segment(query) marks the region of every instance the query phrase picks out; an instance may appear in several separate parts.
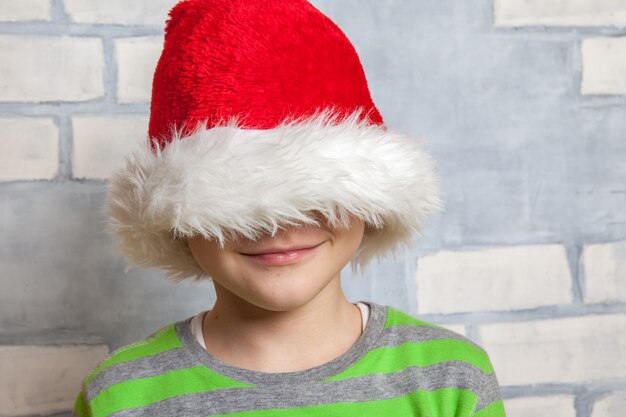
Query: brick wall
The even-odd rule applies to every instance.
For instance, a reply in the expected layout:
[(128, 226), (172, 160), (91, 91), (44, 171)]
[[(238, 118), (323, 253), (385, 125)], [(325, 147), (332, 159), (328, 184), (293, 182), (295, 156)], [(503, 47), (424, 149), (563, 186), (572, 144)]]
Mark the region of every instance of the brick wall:
[[(344, 287), (351, 300), (368, 299), (392, 305), (465, 334), (485, 347), (493, 359), (509, 416), (622, 417), (626, 405), (626, 10), (623, 0), (447, 0), (437, 1), (316, 0), (312, 2), (340, 25), (358, 49), (375, 99), (389, 126), (426, 136), (444, 181), (446, 213), (429, 222), (411, 250), (373, 266), (362, 278), (345, 271)], [(19, 0), (0, 4), (0, 206), (2, 215), (0, 253), (0, 417), (67, 413), (87, 371), (111, 350), (150, 334), (156, 328), (210, 306), (214, 298), (210, 285), (170, 285), (160, 271), (129, 269), (103, 230), (105, 219), (100, 212), (108, 176), (134, 142), (145, 137), (152, 72), (160, 52), (165, 15), (174, 1)]]

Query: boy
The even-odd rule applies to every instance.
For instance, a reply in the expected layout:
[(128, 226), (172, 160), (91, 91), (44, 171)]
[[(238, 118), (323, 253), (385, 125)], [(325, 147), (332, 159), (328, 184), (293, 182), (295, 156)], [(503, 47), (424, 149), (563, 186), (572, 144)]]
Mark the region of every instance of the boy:
[(129, 155), (126, 165), (113, 176), (107, 202), (112, 230), (121, 241), (120, 248), (134, 264), (162, 267), (173, 280), (212, 279), (218, 297), (213, 308), (165, 327), (143, 340), (115, 351), (86, 378), (73, 410), (75, 416), (350, 416), (504, 417), (497, 380), (486, 352), (462, 336), (374, 302), (349, 303), (340, 287), (340, 272), (349, 261), (358, 272), (374, 257), (392, 251), (420, 229), (424, 216), (440, 211), (439, 185), (432, 160), (414, 138), (387, 130), (372, 100), (356, 51), (336, 25), (305, 0), (184, 0), (173, 8), (167, 23), (164, 48), (154, 76), (148, 140)]

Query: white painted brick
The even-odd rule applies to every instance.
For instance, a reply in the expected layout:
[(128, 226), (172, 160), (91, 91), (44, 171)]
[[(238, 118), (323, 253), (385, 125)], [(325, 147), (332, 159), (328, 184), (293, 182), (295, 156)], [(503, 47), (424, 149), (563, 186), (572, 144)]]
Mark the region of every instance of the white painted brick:
[(73, 21), (82, 23), (105, 24), (138, 25), (145, 25), (164, 26), (168, 17), (167, 15), (172, 6), (178, 2), (175, 0), (135, 0), (131, 1), (123, 0), (109, 0), (105, 2), (101, 0), (65, 0), (65, 9), (67, 13)]
[(541, 306), (567, 303), (571, 302), (571, 278), (564, 247), (560, 245), (535, 245), (531, 246), (500, 247), (474, 251), (442, 251), (419, 259), (417, 270), (418, 312), (423, 313), (442, 313), (523, 309)]
[(590, 245), (583, 248), (582, 259), (585, 281), (584, 302), (609, 302), (622, 301), (626, 302), (626, 241), (610, 243)]
[(22, 0), (16, 1), (4, 0), (0, 2), (0, 21), (16, 22), (20, 21), (49, 20), (51, 19), (50, 8), (50, 0)]
[(96, 38), (74, 37), (25, 36), (1, 35), (0, 41), (0, 101), (36, 102), (49, 101), (78, 101), (98, 98), (104, 95), (103, 74), (104, 59), (102, 41)]
[(0, 120), (0, 175), (0, 181), (51, 179), (55, 177), (58, 171), (58, 140), (59, 134), (58, 129), (51, 118), (7, 118)]
[(124, 163), (124, 156), (136, 145), (147, 138), (148, 118), (139, 117), (73, 117), (73, 123), (73, 178), (107, 179), (115, 168)]
[(626, 373), (626, 315), (595, 315), (588, 316), (514, 323), (484, 325), (479, 330), (481, 344), (487, 351), (498, 373), (499, 381), (504, 385), (517, 385), (551, 383), (580, 383), (623, 377)]
[(541, 416), (558, 417), (576, 417), (576, 411), (574, 405), (574, 397), (567, 395), (557, 395), (559, 396), (537, 397), (528, 397), (509, 399), (505, 399), (504, 404), (507, 417), (537, 417)]
[(82, 381), (109, 353), (108, 347), (103, 345), (93, 346), (82, 346), (0, 346), (0, 405), (0, 417), (10, 417), (38, 414), (46, 414), (70, 410), (73, 406), (74, 401), (81, 388)]
[(594, 94), (609, 95), (626, 94), (626, 37), (616, 37), (614, 38), (603, 37), (599, 38), (592, 38), (583, 40), (581, 47), (582, 63), (582, 76), (581, 93), (587, 95)]
[(114, 42), (118, 68), (117, 98), (119, 102), (128, 103), (149, 102), (151, 98), (151, 92), (153, 75), (163, 46), (163, 37), (136, 37), (130, 38), (118, 39)]
[(611, 394), (599, 400), (593, 405), (591, 417), (622, 417), (625, 415), (626, 405), (626, 391), (619, 391)]
[(559, 26), (611, 26), (622, 27), (626, 26), (626, 3), (622, 0), (495, 0), (494, 4), (495, 22), (497, 26), (531, 26), (536, 25)]

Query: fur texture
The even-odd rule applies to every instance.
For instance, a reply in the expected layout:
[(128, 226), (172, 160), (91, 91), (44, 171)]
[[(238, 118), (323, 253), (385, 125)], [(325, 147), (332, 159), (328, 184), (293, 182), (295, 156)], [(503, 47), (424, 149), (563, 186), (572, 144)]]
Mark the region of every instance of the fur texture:
[(346, 224), (348, 212), (367, 222), (368, 230), (351, 264), (358, 274), (373, 259), (395, 251), (399, 244), (410, 244), (413, 232), (419, 233), (425, 216), (443, 211), (440, 196), (440, 178), (436, 175), (434, 162), (415, 138), (363, 121), (358, 110), (340, 120), (326, 110), (305, 119), (286, 121), (271, 130), (243, 130), (236, 119), (231, 119), (222, 126), (196, 129), (192, 134), (182, 137), (182, 130), (173, 132), (174, 137), (168, 145), (155, 151), (145, 139), (127, 158), (126, 164), (113, 175), (106, 204), (110, 219), (109, 229), (120, 241), (119, 248), (133, 264), (163, 268), (173, 281), (208, 278), (195, 261), (184, 239), (197, 234), (216, 239), (222, 244), (234, 232), (253, 239), (266, 232), (276, 233), (282, 225), (301, 222), (316, 223), (310, 211), (321, 211), (335, 225)]

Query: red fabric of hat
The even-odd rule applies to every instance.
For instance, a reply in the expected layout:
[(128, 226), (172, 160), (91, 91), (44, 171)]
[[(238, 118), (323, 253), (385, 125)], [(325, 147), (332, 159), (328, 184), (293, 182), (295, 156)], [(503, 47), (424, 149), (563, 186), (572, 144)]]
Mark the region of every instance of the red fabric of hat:
[(348, 115), (358, 108), (362, 108), (370, 123), (382, 124), (382, 118), (372, 100), (361, 63), (355, 49), (346, 36), (330, 19), (304, 0), (264, 0), (260, 1), (240, 0), (188, 0), (181, 3), (171, 11), (166, 30), (164, 48), (154, 75), (149, 135), (162, 145), (171, 140), (171, 126), (185, 127), (184, 134), (190, 133), (199, 122), (205, 121), (208, 129), (234, 116), (242, 119), (241, 128), (271, 129), (283, 122), (287, 116), (292, 117), (310, 116), (323, 108), (332, 107), (340, 114)]

